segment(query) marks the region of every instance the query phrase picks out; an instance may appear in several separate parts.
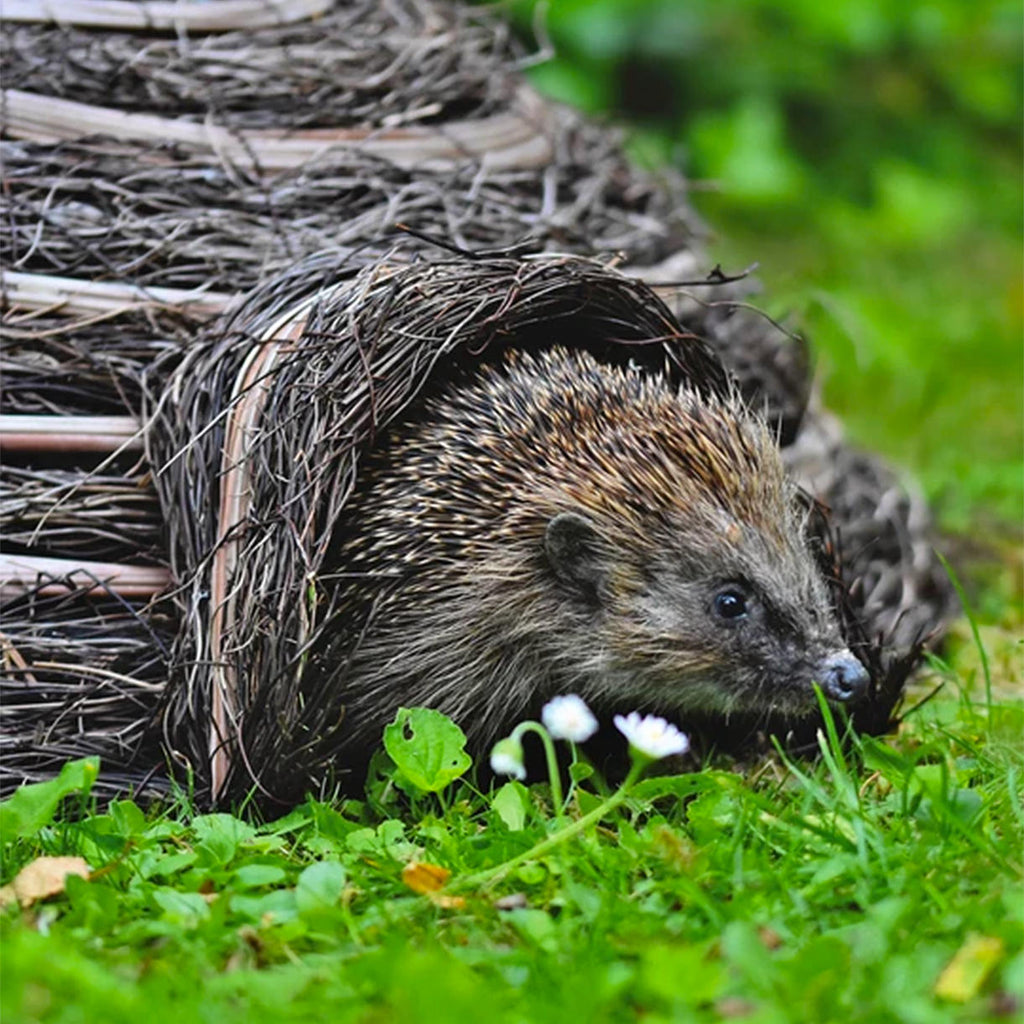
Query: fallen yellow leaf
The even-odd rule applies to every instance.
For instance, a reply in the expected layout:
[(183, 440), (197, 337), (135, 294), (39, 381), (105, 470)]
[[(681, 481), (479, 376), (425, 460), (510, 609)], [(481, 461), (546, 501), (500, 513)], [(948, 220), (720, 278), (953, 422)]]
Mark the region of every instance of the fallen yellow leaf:
[(424, 862), (413, 862), (406, 865), (402, 871), (402, 880), (411, 890), (419, 894), (427, 894), (434, 893), (441, 889), (451, 875), (450, 871), (442, 867)]
[(9, 888), (22, 908), (27, 908), (37, 901), (65, 892), (67, 875), (74, 875), (88, 879), (91, 869), (82, 857), (54, 857), (44, 856), (36, 859), (24, 867), (14, 879)]
[(1002, 958), (1004, 949), (1002, 940), (996, 937), (973, 935), (967, 939), (940, 974), (935, 986), (935, 994), (940, 998), (963, 1003), (977, 995), (986, 978)]

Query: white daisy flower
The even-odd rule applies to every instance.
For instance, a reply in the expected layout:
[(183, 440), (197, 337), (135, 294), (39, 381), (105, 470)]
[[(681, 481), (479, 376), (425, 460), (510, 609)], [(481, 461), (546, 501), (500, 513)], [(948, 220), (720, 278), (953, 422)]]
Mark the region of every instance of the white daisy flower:
[(554, 739), (568, 740), (575, 743), (582, 743), (592, 737), (598, 728), (598, 721), (581, 697), (573, 694), (556, 697), (543, 706), (541, 716), (543, 724)]
[(658, 759), (672, 755), (686, 753), (690, 745), (688, 737), (677, 728), (662, 718), (652, 715), (642, 716), (637, 712), (632, 712), (627, 716), (615, 715), (614, 724), (627, 739), (633, 749), (651, 759)]
[(525, 779), (527, 775), (523, 761), (523, 752), (521, 744), (518, 740), (509, 737), (499, 741), (492, 749), (490, 760), (490, 766), (495, 773), (512, 776), (521, 781)]

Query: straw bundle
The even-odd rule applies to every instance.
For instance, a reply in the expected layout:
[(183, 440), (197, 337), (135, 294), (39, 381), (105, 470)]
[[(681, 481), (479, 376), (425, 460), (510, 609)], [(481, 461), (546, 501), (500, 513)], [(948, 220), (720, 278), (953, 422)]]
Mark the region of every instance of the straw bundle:
[(257, 786), (269, 801), (331, 785), (341, 712), (333, 695), (311, 691), (301, 667), (331, 616), (329, 537), (358, 473), (360, 456), (395, 417), (416, 416), (423, 399), (511, 346), (570, 344), (719, 390), (729, 373), (778, 426), (785, 455), (799, 479), (834, 511), (820, 526), (823, 571), (832, 576), (849, 639), (872, 667), (878, 694), (857, 720), (869, 732), (885, 729), (914, 659), (917, 635), (942, 623), (949, 597), (929, 549), (927, 513), (876, 460), (849, 452), (835, 423), (813, 404), (806, 347), (743, 304), (751, 282), (708, 271), (681, 180), (643, 177), (624, 161), (617, 136), (543, 102), (524, 85), (517, 71), (528, 58), (489, 14), (425, 0), (141, 3), (18, 0), (5, 8), (3, 126), (4, 389), (0, 402), (3, 622), (3, 787), (48, 774), (67, 756), (102, 753), (104, 791), (163, 792), (172, 762), (192, 770), (204, 802), (225, 802)]

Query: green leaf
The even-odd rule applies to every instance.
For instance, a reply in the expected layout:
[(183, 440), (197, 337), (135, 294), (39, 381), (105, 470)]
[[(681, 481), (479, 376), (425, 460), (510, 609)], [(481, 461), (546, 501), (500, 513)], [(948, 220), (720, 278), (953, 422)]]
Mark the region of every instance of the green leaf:
[(1005, 990), (1019, 1000), (1024, 999), (1024, 952), (1019, 952), (1004, 965), (1002, 972), (1002, 982)]
[(172, 922), (188, 928), (194, 927), (209, 917), (210, 913), (209, 907), (202, 894), (190, 892), (181, 892), (168, 888), (153, 888), (152, 898), (162, 911), (165, 918)]
[(542, 863), (536, 862), (534, 863), (526, 863), (515, 870), (515, 876), (524, 884), (528, 886), (538, 885), (544, 881), (548, 876), (548, 870)]
[(680, 799), (687, 798), (707, 787), (701, 776), (694, 774), (657, 776), (643, 780), (634, 787), (631, 793), (631, 798), (650, 803), (665, 797), (672, 797)]
[(234, 881), (240, 888), (252, 888), (276, 884), (282, 881), (286, 876), (285, 870), (275, 865), (265, 864), (249, 864), (238, 868), (234, 873)]
[(556, 923), (548, 913), (540, 909), (532, 908), (519, 908), (508, 912), (506, 918), (513, 926), (520, 936), (546, 953), (556, 953), (558, 948), (558, 936)]
[(528, 792), (522, 784), (516, 781), (508, 781), (494, 795), (492, 799), (492, 807), (510, 831), (520, 831), (524, 827), (529, 806), (529, 799)]
[(314, 803), (312, 802), (297, 807), (287, 814), (280, 818), (264, 825), (259, 830), (260, 834), (267, 835), (279, 835), (294, 831), (298, 831), (315, 820), (316, 811)]
[(462, 730), (444, 715), (431, 709), (419, 708), (410, 709), (400, 708), (393, 723), (384, 729), (384, 746), (399, 770), (412, 785), (424, 792), (439, 792), (464, 773), (471, 766), (472, 760), (465, 751), (466, 737)]
[(711, 1003), (721, 995), (728, 980), (728, 974), (720, 960), (712, 955), (709, 943), (683, 946), (656, 944), (645, 949), (641, 961), (641, 979), (643, 987), (652, 994), (670, 1004), (677, 1002), (692, 1006)]
[(154, 878), (159, 877), (168, 878), (195, 863), (199, 856), (193, 851), (183, 851), (168, 854), (161, 856), (152, 863), (146, 867), (145, 871), (139, 873), (145, 878)]
[(747, 982), (755, 993), (770, 984), (769, 980), (774, 976), (770, 955), (763, 945), (753, 924), (746, 921), (733, 921), (722, 931), (721, 942), (722, 952), (727, 963), (732, 965)]
[(198, 849), (206, 855), (208, 863), (216, 865), (226, 865), (233, 859), (240, 843), (253, 838), (257, 831), (249, 824), (228, 814), (219, 813), (200, 816), (194, 819), (193, 827), (199, 841)]
[(212, 836), (221, 837), (228, 839), (236, 844), (249, 839), (256, 835), (256, 829), (246, 822), (229, 814), (223, 812), (198, 816), (194, 819), (192, 825), (198, 839), (203, 841)]
[(306, 868), (300, 875), (296, 885), (295, 894), (296, 904), (300, 913), (305, 915), (331, 909), (339, 904), (346, 880), (345, 870), (342, 864), (336, 861), (321, 861)]
[(147, 830), (147, 822), (143, 812), (132, 800), (114, 800), (109, 807), (109, 813), (120, 835), (127, 837), (139, 837), (145, 834)]
[(0, 804), (0, 840), (7, 842), (34, 834), (51, 822), (61, 801), (66, 797), (75, 793), (88, 794), (99, 773), (99, 757), (90, 757), (65, 764), (57, 777), (46, 782), (27, 785), (20, 788), (7, 800)]
[(232, 913), (252, 922), (258, 922), (262, 925), (272, 922), (276, 925), (291, 921), (297, 917), (296, 894), (290, 890), (277, 889), (265, 893), (254, 895), (235, 894), (230, 897), (230, 906)]

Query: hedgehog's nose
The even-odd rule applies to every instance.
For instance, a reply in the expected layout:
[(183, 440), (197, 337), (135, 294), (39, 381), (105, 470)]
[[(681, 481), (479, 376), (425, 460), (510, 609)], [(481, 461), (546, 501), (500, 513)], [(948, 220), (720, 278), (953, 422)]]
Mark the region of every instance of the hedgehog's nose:
[(854, 703), (862, 698), (867, 692), (871, 678), (862, 663), (847, 650), (842, 650), (832, 655), (823, 663), (820, 682), (823, 690), (827, 697), (840, 703)]

